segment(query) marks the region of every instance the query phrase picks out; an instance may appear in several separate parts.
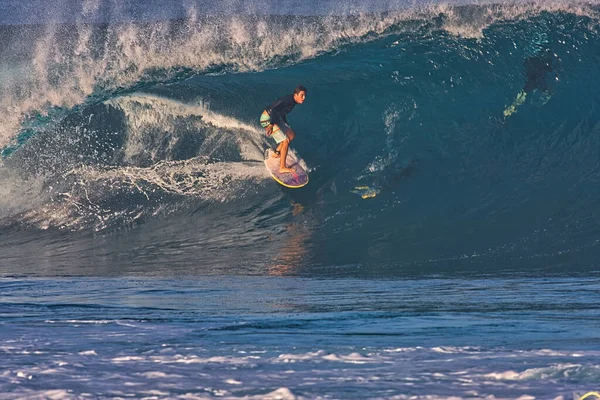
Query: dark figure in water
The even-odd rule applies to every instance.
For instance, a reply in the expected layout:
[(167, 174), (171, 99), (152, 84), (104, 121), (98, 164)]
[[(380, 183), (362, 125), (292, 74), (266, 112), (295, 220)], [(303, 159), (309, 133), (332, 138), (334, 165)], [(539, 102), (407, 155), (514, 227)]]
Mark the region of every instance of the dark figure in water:
[(516, 112), (518, 107), (525, 102), (527, 95), (538, 89), (541, 94), (542, 100), (542, 104), (546, 104), (551, 99), (551, 89), (549, 85), (550, 75), (555, 70), (558, 59), (556, 55), (549, 49), (547, 35), (540, 33), (532, 43), (527, 50), (530, 55), (523, 61), (524, 74), (526, 81), (523, 88), (518, 94), (513, 104), (504, 110), (504, 116), (507, 117)]

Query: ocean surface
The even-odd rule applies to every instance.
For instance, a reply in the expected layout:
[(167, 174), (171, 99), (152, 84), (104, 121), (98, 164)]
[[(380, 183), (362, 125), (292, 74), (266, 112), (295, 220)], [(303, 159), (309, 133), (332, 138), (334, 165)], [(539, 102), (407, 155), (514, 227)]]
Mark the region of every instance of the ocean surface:
[[(577, 400), (600, 386), (600, 3), (569, 1), (282, 1), (0, 0), (0, 399), (546, 399)], [(270, 178), (262, 159), (269, 142), (257, 121), (265, 107), (300, 83), (308, 88), (307, 99), (287, 117), (297, 136), (290, 146), (310, 170), (310, 183), (302, 189), (285, 189)]]

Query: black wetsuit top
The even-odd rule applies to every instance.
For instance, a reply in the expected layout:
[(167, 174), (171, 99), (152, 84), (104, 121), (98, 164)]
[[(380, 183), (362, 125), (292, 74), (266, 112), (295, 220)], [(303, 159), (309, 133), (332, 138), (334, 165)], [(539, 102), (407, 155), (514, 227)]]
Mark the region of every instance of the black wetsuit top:
[(278, 124), (281, 122), (285, 122), (287, 125), (286, 115), (292, 111), (296, 104), (293, 94), (288, 94), (274, 101), (271, 105), (266, 108), (267, 113), (270, 115), (272, 124)]

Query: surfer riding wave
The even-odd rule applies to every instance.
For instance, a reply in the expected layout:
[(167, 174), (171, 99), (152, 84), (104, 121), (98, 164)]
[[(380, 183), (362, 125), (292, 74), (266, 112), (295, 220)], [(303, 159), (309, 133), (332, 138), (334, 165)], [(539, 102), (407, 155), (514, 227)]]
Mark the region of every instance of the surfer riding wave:
[(295, 171), (287, 167), (286, 160), (290, 142), (295, 138), (295, 134), (287, 122), (286, 116), (292, 111), (296, 104), (302, 104), (306, 97), (307, 90), (304, 86), (300, 85), (295, 88), (294, 93), (283, 96), (275, 101), (264, 110), (260, 118), (260, 124), (266, 131), (267, 136), (273, 138), (278, 145), (273, 155), (280, 158), (280, 173), (290, 173)]

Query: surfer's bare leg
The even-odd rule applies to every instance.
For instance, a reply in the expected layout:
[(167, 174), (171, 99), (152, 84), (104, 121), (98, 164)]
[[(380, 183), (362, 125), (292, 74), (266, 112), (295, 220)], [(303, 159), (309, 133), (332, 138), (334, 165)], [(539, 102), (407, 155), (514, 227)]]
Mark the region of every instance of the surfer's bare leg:
[(281, 148), (280, 167), (279, 172), (282, 173), (288, 173), (293, 172), (293, 169), (287, 167), (286, 164), (286, 160), (289, 147), (289, 139), (287, 139), (280, 143), (282, 144)]
[(279, 172), (284, 173), (290, 173), (295, 171), (292, 169), (287, 167), (286, 162), (289, 146), (290, 141), (294, 139), (295, 135), (293, 131), (290, 130), (287, 134), (287, 139), (281, 142), (278, 147), (278, 152), (279, 150), (281, 155), (280, 162), (280, 168)]
[(275, 152), (273, 152), (273, 156), (274, 158), (278, 158), (280, 157), (280, 153), (283, 145), (283, 142), (282, 142), (280, 143), (279, 143), (278, 147), (277, 147)]

